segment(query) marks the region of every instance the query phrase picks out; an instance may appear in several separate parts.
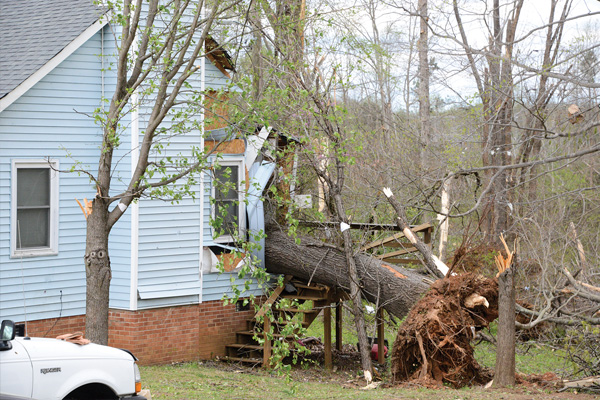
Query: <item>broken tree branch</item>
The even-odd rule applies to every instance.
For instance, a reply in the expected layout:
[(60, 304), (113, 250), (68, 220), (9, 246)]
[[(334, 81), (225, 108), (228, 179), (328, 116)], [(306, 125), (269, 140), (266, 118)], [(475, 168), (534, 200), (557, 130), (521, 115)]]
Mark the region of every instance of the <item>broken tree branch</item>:
[(600, 302), (600, 288), (590, 285), (580, 281), (576, 280), (565, 266), (562, 271), (569, 281), (572, 286), (578, 291), (577, 295), (596, 302)]
[[(396, 212), (397, 216), (396, 223), (403, 232), (405, 236), (413, 245), (424, 256), (425, 266), (431, 274), (439, 278), (444, 278), (445, 274), (440, 269), (440, 264), (444, 264), (433, 255), (431, 249), (422, 241), (418, 238), (410, 228), (404, 209), (394, 196), (392, 191), (388, 188), (383, 188), (383, 191), (390, 203)], [(445, 271), (447, 272), (448, 268), (446, 267)]]
[(581, 269), (583, 270), (584, 274), (588, 273), (587, 272), (587, 265), (586, 261), (585, 252), (582, 243), (579, 239), (578, 236), (577, 231), (573, 222), (570, 222), (570, 226), (571, 234), (572, 238), (576, 245), (578, 253), (578, 257)]

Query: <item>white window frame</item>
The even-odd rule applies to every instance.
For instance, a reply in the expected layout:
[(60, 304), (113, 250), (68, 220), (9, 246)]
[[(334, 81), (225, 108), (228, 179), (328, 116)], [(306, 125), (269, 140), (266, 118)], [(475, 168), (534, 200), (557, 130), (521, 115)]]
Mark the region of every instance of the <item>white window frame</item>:
[[(241, 157), (229, 158), (231, 157), (224, 157), (219, 160), (218, 164), (219, 168), (225, 168), (233, 166), (238, 167), (238, 181), (237, 185), (238, 189), (238, 209), (240, 222), (238, 220), (238, 234), (241, 235), (246, 231), (246, 217), (245, 196), (246, 188), (242, 186), (242, 182), (245, 182), (246, 178), (244, 159)], [(213, 239), (215, 243), (226, 243), (234, 241), (234, 238), (230, 235), (226, 234)], [(214, 182), (211, 182), (211, 196), (214, 200), (216, 197), (216, 190)], [(216, 204), (213, 204), (211, 214), (212, 218), (216, 218)]]
[[(11, 258), (32, 257), (54, 255), (58, 254), (58, 226), (59, 204), (59, 161), (52, 159), (48, 160), (40, 159), (12, 159), (11, 172)], [(35, 248), (17, 249), (17, 226), (17, 170), (26, 168), (48, 168), (50, 171), (50, 195), (49, 238), (49, 246)]]

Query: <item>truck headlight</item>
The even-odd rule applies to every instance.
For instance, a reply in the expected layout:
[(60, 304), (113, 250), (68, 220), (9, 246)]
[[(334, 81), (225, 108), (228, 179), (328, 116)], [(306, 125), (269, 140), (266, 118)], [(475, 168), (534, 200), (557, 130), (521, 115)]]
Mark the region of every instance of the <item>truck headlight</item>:
[(137, 364), (135, 362), (134, 364), (134, 368), (135, 386), (135, 392), (137, 393), (141, 391), (141, 376), (139, 368)]

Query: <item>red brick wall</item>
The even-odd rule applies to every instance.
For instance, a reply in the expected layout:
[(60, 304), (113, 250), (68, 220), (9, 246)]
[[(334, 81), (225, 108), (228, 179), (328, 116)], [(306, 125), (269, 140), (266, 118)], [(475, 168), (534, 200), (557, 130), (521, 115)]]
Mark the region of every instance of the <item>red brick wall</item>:
[[(225, 345), (235, 342), (235, 331), (246, 329), (246, 321), (254, 315), (253, 310), (236, 312), (234, 304), (224, 306), (222, 301), (212, 301), (196, 305), (160, 308), (140, 311), (110, 310), (109, 319), (109, 346), (127, 349), (133, 352), (139, 360), (140, 364), (148, 365), (204, 359), (225, 355)], [(85, 316), (76, 316), (57, 319), (30, 321), (27, 325), (27, 335), (32, 336), (56, 337), (61, 334), (85, 330)]]
[(65, 317), (58, 319), (52, 319), (29, 321), (27, 323), (27, 335), (33, 337), (44, 337), (53, 338), (59, 335), (67, 333), (81, 332), (85, 332), (85, 316), (81, 315), (79, 316)]

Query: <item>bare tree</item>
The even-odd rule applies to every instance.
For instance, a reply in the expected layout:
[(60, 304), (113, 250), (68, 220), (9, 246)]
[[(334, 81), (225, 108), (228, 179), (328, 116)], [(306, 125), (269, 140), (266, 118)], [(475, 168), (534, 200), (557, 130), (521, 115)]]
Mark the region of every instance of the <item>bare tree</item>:
[[(418, 5), (418, 11), (420, 26), (420, 31), (418, 43), (419, 64), (419, 68), (418, 72), (419, 78), (418, 96), (419, 100), (419, 112), (421, 127), (421, 145), (425, 148), (431, 144), (432, 138), (430, 118), (430, 105), (429, 84), (430, 74), (429, 70), (428, 35), (429, 28), (428, 23), (428, 5), (427, 0), (419, 0)], [(424, 169), (426, 156), (427, 151), (422, 151), (421, 158), (422, 169)]]
[[(487, 67), (482, 74), (479, 70), (464, 27), (457, 0), (453, 0), (453, 9), (463, 48), (468, 59), (471, 72), (475, 78), (483, 106), (483, 116), (485, 120), (482, 129), (482, 160), (484, 166), (499, 165), (508, 165), (512, 163), (512, 139), (511, 135), (513, 112), (513, 74), (512, 57), (515, 41), (515, 36), (523, 4), (522, 0), (516, 0), (509, 17), (506, 21), (501, 21), (500, 0), (494, 0), (492, 8), (492, 28), (490, 34), (488, 48), (486, 54)], [(497, 241), (500, 233), (507, 231), (509, 226), (508, 193), (509, 182), (508, 177), (504, 172), (500, 172), (494, 179), (485, 204), (486, 212), (486, 219), (484, 228), (491, 241)], [(487, 173), (489, 180), (492, 174)]]

